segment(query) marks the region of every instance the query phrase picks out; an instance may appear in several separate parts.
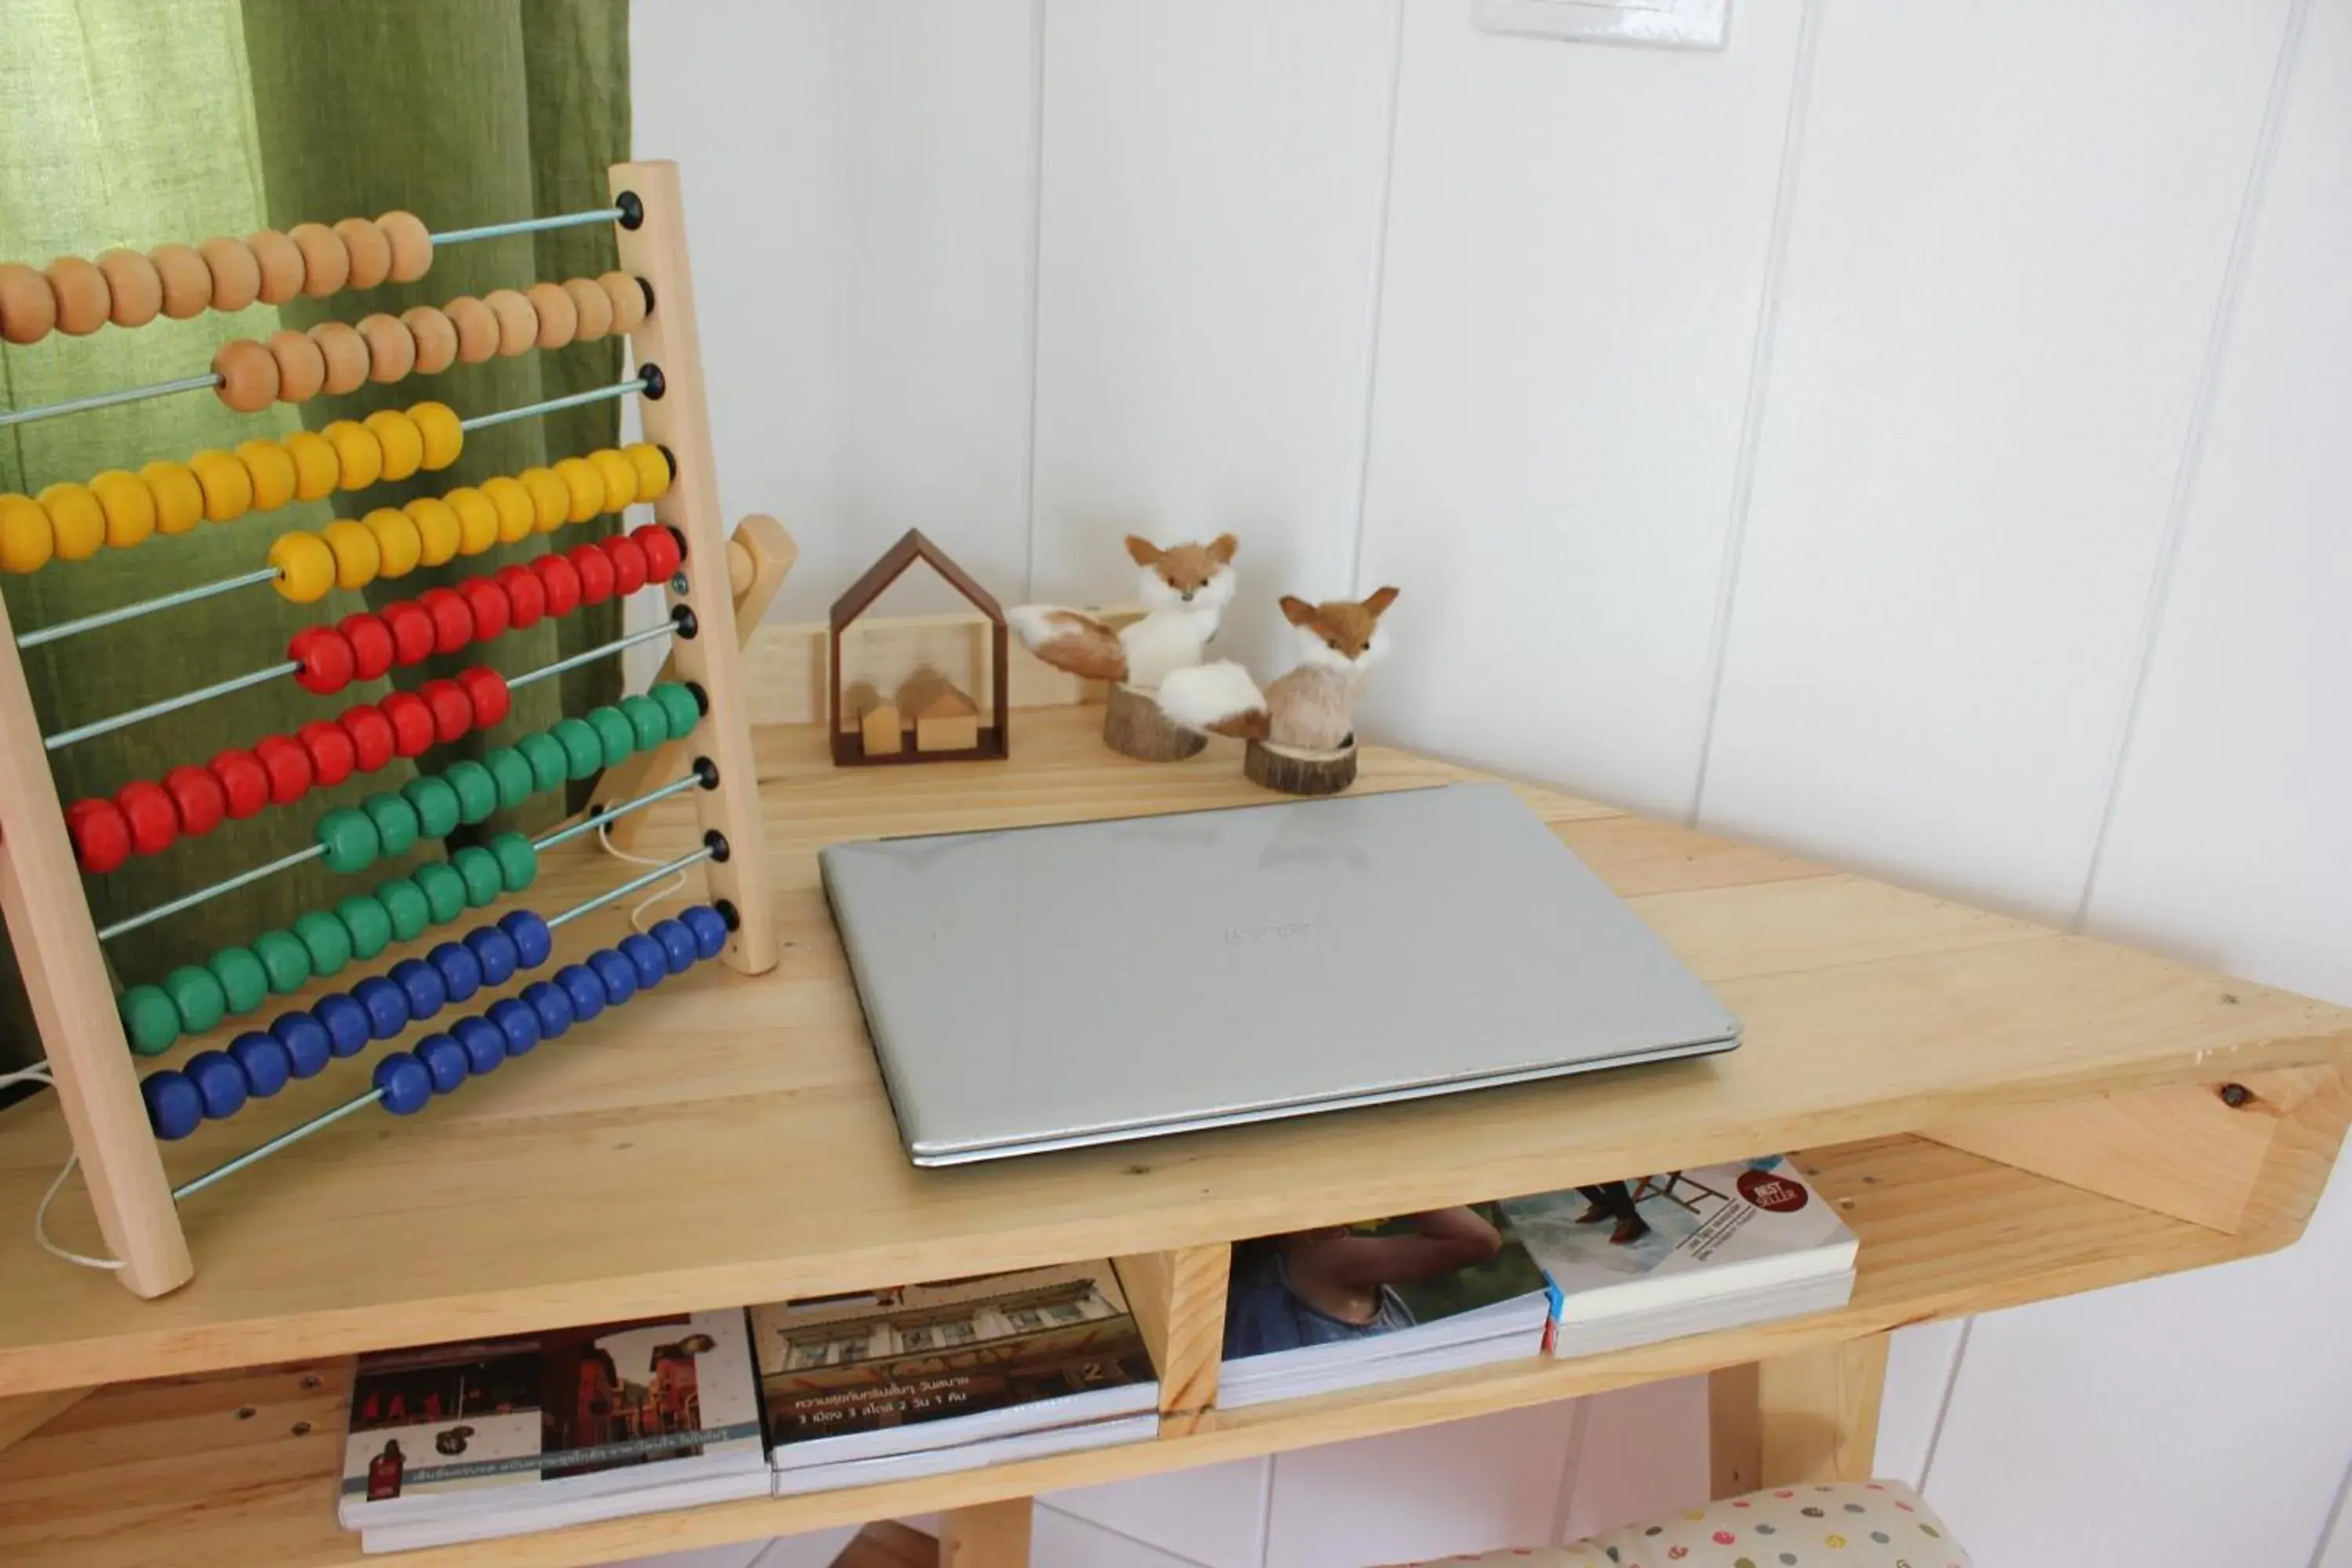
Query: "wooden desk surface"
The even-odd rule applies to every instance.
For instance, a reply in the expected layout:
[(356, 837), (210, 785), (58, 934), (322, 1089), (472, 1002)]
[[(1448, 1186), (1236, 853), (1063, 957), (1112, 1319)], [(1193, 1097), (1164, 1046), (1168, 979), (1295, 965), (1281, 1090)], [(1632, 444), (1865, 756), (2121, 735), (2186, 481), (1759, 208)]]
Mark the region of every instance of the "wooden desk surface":
[[(198, 1276), (184, 1291), (149, 1303), (35, 1249), (28, 1216), (67, 1150), (55, 1110), (37, 1101), (0, 1119), (0, 1394), (258, 1363), (1198, 1243), (1914, 1130), (1956, 1109), (2337, 1060), (2352, 1044), (2352, 1012), (1547, 793), (1521, 793), (1743, 1016), (1748, 1044), (1730, 1057), (961, 1170), (920, 1173), (902, 1157), (816, 880), (814, 851), (841, 838), (1181, 810), (1262, 800), (1227, 742), (1184, 764), (1139, 765), (1099, 748), (1097, 710), (1022, 712), (1012, 763), (835, 771), (813, 729), (764, 731), (759, 746), (785, 960), (758, 980), (702, 968), (404, 1121), (367, 1111), (183, 1205)], [(370, 1067), (361, 1058), (169, 1150), (180, 1180), (354, 1092)], [(548, 855), (531, 902), (551, 909), (620, 878), (589, 846)], [(1359, 788), (1412, 787), (1471, 775), (1444, 765), (1373, 750)], [(565, 930), (558, 953), (574, 956), (622, 929), (619, 910)], [(97, 1246), (86, 1205), (68, 1195), (54, 1218), (66, 1246)], [(682, 811), (649, 828), (640, 852), (670, 852), (689, 832)]]

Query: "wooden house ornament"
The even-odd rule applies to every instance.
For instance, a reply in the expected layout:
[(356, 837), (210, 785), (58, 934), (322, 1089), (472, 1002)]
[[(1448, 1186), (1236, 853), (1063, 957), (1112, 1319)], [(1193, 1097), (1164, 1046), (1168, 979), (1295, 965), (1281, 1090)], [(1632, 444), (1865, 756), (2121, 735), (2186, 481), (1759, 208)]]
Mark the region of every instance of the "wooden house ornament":
[[(830, 614), (828, 719), (835, 765), (1003, 759), (1009, 753), (1009, 647), (1006, 620), (997, 601), (921, 531), (911, 529), (835, 602)], [(925, 683), (919, 700), (903, 705), (877, 697), (861, 706), (845, 704), (844, 633), (918, 560), (929, 565), (986, 619), (988, 712), (982, 715), (969, 692), (943, 678)], [(973, 689), (980, 686), (983, 672), (976, 667), (964, 677)]]

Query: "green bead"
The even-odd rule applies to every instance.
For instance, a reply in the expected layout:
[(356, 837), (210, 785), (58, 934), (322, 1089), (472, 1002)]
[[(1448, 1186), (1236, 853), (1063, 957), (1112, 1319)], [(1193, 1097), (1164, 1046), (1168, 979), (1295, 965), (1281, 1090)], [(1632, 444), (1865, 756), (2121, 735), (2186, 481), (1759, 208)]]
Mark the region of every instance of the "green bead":
[(520, 737), (515, 748), (525, 760), (532, 773), (534, 792), (543, 792), (559, 788), (569, 776), (566, 750), (551, 732), (540, 731)]
[(588, 779), (604, 767), (604, 748), (601, 737), (593, 728), (579, 718), (566, 718), (557, 723), (550, 732), (562, 748), (566, 757), (566, 777), (574, 780)]
[(584, 721), (598, 737), (602, 748), (603, 766), (614, 767), (633, 754), (635, 749), (635, 732), (634, 727), (619, 709), (609, 705), (592, 708), (584, 716)]
[(443, 778), (431, 775), (419, 775), (403, 786), (401, 795), (415, 813), (422, 836), (432, 838), (445, 837), (456, 828), (461, 818), (460, 802), (456, 789)]
[(293, 933), (306, 950), (311, 973), (320, 977), (331, 977), (345, 967), (353, 957), (354, 944), (352, 935), (337, 914), (313, 910), (297, 917), (292, 925)]
[(650, 751), (669, 740), (668, 718), (659, 702), (647, 696), (633, 695), (623, 699), (618, 706), (629, 721), (635, 733), (636, 751)]
[(226, 1013), (240, 1016), (258, 1009), (268, 994), (268, 975), (259, 959), (247, 947), (231, 947), (215, 953), (205, 965), (223, 987)]
[(648, 695), (662, 707), (668, 719), (668, 735), (671, 740), (682, 740), (690, 734), (702, 719), (702, 707), (693, 692), (681, 682), (663, 682), (652, 688)]
[(483, 764), (495, 782), (498, 808), (510, 810), (521, 805), (537, 788), (532, 767), (517, 749), (506, 747), (489, 749), (483, 758)]
[(283, 930), (272, 930), (257, 935), (250, 945), (267, 972), (271, 989), (281, 995), (299, 989), (311, 975), (310, 953), (304, 944), (290, 932)]
[(149, 1057), (162, 1053), (176, 1040), (180, 1032), (179, 1011), (171, 995), (157, 984), (146, 984), (130, 987), (118, 1004), (131, 1048), (137, 1054)]
[(452, 763), (441, 776), (454, 791), (457, 805), (457, 818), (462, 823), (469, 826), (483, 822), (499, 805), (499, 786), (493, 775), (483, 763), (467, 760)]
[(378, 831), (382, 854), (388, 858), (404, 853), (415, 844), (422, 826), (415, 808), (400, 795), (389, 793), (377, 793), (365, 798), (360, 805)]
[(498, 835), (489, 842), (488, 850), (498, 862), (504, 890), (509, 893), (519, 893), (529, 888), (535, 879), (538, 868), (537, 852), (530, 839), (520, 833), (509, 832)]
[(349, 937), (352, 958), (363, 962), (373, 958), (391, 943), (394, 928), (393, 917), (383, 900), (376, 895), (362, 894), (347, 897), (336, 906), (335, 912)]
[(192, 964), (173, 970), (163, 983), (177, 1015), (181, 1029), (186, 1033), (201, 1033), (219, 1024), (226, 1012), (226, 999), (219, 981), (208, 970)]
[(378, 858), (383, 847), (378, 829), (368, 815), (355, 807), (339, 806), (322, 815), (317, 826), (317, 841), (326, 847), (325, 860), (329, 868), (340, 873), (354, 873), (367, 868)]
[(478, 909), (495, 901), (504, 889), (499, 861), (485, 848), (471, 846), (459, 849), (452, 855), (449, 864), (463, 880), (467, 906)]
[(421, 890), (430, 909), (432, 924), (445, 924), (458, 918), (468, 905), (467, 890), (465, 879), (446, 863), (436, 862), (419, 866), (412, 874), (412, 880)]
[(412, 876), (389, 879), (375, 889), (375, 896), (384, 908), (391, 921), (393, 941), (407, 942), (421, 934), (433, 921), (429, 900)]

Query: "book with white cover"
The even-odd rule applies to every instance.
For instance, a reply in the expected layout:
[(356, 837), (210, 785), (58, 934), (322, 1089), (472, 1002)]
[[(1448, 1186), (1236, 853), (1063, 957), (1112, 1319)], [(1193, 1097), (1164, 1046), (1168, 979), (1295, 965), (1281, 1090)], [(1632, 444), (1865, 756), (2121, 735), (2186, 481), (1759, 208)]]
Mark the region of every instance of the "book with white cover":
[(1160, 1419), (1156, 1409), (1068, 1426), (1007, 1434), (949, 1446), (799, 1467), (779, 1468), (773, 1475), (773, 1495), (781, 1497), (941, 1475), (1014, 1461), (1053, 1456), (1157, 1438)]

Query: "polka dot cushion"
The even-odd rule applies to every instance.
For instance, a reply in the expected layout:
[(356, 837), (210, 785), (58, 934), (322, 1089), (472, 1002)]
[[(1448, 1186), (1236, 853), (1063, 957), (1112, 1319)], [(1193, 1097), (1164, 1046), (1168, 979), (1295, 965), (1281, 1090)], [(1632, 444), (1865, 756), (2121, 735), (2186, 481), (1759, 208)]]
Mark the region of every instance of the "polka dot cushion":
[(1875, 1481), (1768, 1489), (1596, 1536), (1565, 1547), (1507, 1552), (1447, 1561), (1542, 1568), (1973, 1568), (1969, 1557), (1918, 1495), (1899, 1482)]

